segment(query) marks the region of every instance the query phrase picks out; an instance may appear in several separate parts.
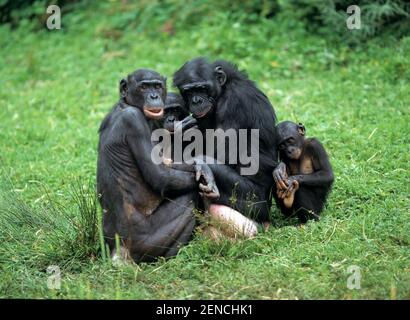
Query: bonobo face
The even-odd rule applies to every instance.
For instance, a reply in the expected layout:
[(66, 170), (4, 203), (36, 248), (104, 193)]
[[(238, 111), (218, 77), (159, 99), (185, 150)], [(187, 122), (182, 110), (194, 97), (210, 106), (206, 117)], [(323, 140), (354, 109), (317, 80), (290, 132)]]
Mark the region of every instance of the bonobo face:
[(176, 122), (181, 120), (188, 116), (189, 114), (185, 107), (184, 101), (180, 95), (173, 93), (168, 93), (166, 99), (164, 112), (163, 123), (163, 128), (167, 130), (173, 135), (175, 128), (174, 126)]
[(140, 69), (128, 76), (127, 79), (122, 79), (120, 83), (120, 94), (122, 99), (128, 104), (140, 108), (144, 113), (147, 118), (157, 120), (162, 119), (164, 110), (164, 103), (166, 95), (166, 78), (154, 71), (145, 69)]
[(276, 130), (280, 155), (282, 159), (299, 160), (303, 150), (304, 142), (305, 128), (303, 124), (299, 123), (299, 124), (289, 121), (285, 121), (280, 123), (276, 126)]
[(220, 66), (214, 67), (203, 58), (197, 58), (188, 62), (179, 70), (174, 74), (174, 85), (177, 86), (186, 103), (189, 110), (195, 118), (202, 118), (211, 114), (214, 110), (222, 90), (222, 88), (226, 81), (226, 75)]

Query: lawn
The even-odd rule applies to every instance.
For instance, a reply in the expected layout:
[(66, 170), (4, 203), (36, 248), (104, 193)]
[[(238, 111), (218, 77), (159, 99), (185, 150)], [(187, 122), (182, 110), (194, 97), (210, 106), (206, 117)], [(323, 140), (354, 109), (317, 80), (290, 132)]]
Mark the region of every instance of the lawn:
[[(385, 36), (355, 48), (308, 33), (295, 21), (283, 17), (247, 24), (236, 21), (221, 13), (171, 32), (157, 32), (158, 28), (119, 28), (118, 23), (127, 8), (106, 3), (95, 8), (87, 7), (62, 15), (62, 30), (29, 30), (24, 23), (14, 30), (0, 25), (0, 119), (0, 191), (0, 298), (136, 299), (410, 299), (410, 203), (409, 199), (410, 125), (410, 38), (395, 39)], [(199, 235), (173, 259), (149, 264), (115, 266), (101, 256), (96, 209), (94, 190), (99, 124), (118, 98), (118, 83), (123, 76), (140, 67), (152, 68), (168, 76), (168, 90), (172, 89), (172, 74), (186, 61), (196, 56), (229, 59), (245, 70), (271, 100), (279, 119), (304, 122), (308, 136), (319, 137), (328, 151), (336, 179), (327, 207), (320, 221), (297, 227), (295, 220), (285, 220), (276, 208), (272, 208), (273, 228), (252, 240), (214, 243)], [(61, 273), (61, 289), (49, 289), (47, 267), (59, 266)], [(357, 266), (361, 277), (360, 288), (348, 289), (350, 266)]]

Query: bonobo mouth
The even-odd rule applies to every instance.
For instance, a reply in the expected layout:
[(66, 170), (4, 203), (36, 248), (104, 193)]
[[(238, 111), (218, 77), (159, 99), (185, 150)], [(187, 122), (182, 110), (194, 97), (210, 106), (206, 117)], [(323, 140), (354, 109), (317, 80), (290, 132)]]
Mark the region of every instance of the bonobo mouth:
[(161, 119), (163, 118), (163, 114), (164, 112), (163, 108), (159, 108), (155, 107), (152, 108), (148, 107), (144, 107), (144, 114), (147, 118), (158, 120), (156, 119)]
[(292, 152), (288, 155), (288, 158), (294, 160), (298, 160), (300, 157), (302, 152), (301, 149), (298, 149)]
[(200, 112), (193, 112), (193, 116), (196, 118), (201, 118), (205, 116), (212, 110), (213, 106), (211, 105), (208, 106)]

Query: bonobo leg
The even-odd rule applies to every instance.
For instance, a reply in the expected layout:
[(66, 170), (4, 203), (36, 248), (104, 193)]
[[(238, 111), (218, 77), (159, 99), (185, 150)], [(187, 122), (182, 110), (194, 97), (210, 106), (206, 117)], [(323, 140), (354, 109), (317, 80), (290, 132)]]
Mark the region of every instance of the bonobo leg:
[(246, 238), (250, 238), (255, 237), (258, 231), (258, 224), (254, 221), (246, 217), (239, 212), (229, 207), (224, 205), (214, 204), (210, 204), (208, 208), (208, 212), (211, 220), (211, 225), (218, 227), (225, 234), (230, 237), (237, 238), (238, 236), (242, 236)]
[(194, 209), (197, 197), (197, 193), (190, 193), (176, 198), (164, 200), (162, 204), (149, 216), (143, 216), (137, 212), (130, 217), (130, 254), (136, 262), (143, 261), (152, 261), (159, 256), (170, 257), (176, 255), (180, 247), (188, 242), (192, 236), (195, 225)]
[[(203, 163), (203, 159), (196, 159), (196, 179), (199, 183), (200, 194), (204, 200), (204, 206), (208, 216), (210, 219), (210, 224), (206, 233), (210, 234), (212, 238), (217, 238), (221, 236), (221, 233), (229, 237), (236, 238), (239, 236), (250, 238), (256, 236), (258, 229), (258, 224), (254, 221), (244, 216), (244, 215), (230, 207), (222, 204), (217, 204), (210, 202), (213, 200), (217, 200), (220, 196), (219, 191), (214, 179), (213, 174), (209, 166)], [(217, 232), (215, 228), (220, 230), (222, 232)]]
[(319, 220), (319, 215), (323, 208), (325, 201), (325, 194), (322, 188), (311, 188), (313, 187), (306, 188), (301, 186), (295, 194), (295, 198), (293, 208), (294, 212), (302, 223), (306, 223), (308, 219), (312, 219)]
[(118, 251), (117, 248), (114, 248), (111, 254), (113, 264), (116, 265), (120, 265), (131, 262), (131, 260), (132, 260), (128, 249), (122, 244), (121, 243)]

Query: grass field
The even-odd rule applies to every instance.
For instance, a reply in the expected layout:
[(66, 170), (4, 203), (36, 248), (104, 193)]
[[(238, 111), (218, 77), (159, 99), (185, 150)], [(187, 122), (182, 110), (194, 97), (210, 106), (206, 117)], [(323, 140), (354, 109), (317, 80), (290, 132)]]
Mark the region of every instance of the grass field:
[[(114, 11), (109, 4), (62, 15), (63, 30), (29, 32), (24, 24), (14, 31), (0, 25), (0, 72), (0, 162), (1, 166), (0, 231), (0, 297), (14, 298), (147, 299), (288, 299), (410, 299), (410, 203), (409, 199), (410, 93), (410, 39), (380, 38), (354, 50), (342, 43), (328, 43), (325, 39), (305, 33), (297, 22), (281, 18), (249, 25), (232, 21), (223, 15), (212, 16), (194, 26), (176, 30), (175, 35), (155, 32), (154, 28), (138, 30), (116, 28), (122, 9)], [(118, 98), (118, 82), (124, 75), (140, 67), (152, 68), (168, 76), (168, 88), (172, 89), (171, 74), (187, 60), (200, 55), (231, 60), (247, 71), (249, 75), (268, 96), (275, 108), (278, 118), (304, 122), (308, 136), (315, 136), (322, 141), (330, 155), (336, 178), (334, 187), (322, 219), (299, 228), (272, 209), (274, 228), (252, 240), (216, 244), (198, 236), (173, 259), (150, 264), (113, 266), (100, 255), (93, 189), (96, 167), (97, 130), (102, 119)], [(61, 270), (61, 289), (54, 290), (47, 287), (49, 265), (57, 265)], [(361, 274), (360, 289), (350, 290), (347, 285), (351, 265), (359, 266)]]

